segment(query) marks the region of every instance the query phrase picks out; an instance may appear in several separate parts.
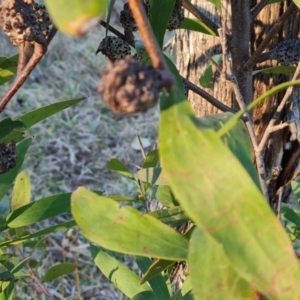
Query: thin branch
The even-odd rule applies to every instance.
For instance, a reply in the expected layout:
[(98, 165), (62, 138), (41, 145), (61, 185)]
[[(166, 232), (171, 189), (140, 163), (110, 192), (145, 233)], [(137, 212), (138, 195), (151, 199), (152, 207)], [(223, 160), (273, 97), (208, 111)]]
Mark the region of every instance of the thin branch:
[(251, 12), (252, 19), (256, 19), (255, 18), (267, 4), (268, 4), (269, 0), (262, 0), (254, 6), (251, 10), (250, 12)]
[(199, 9), (188, 0), (181, 0), (182, 6), (186, 9), (198, 19), (211, 29), (217, 36), (218, 34), (218, 30), (219, 26), (210, 19), (203, 14)]
[(204, 52), (204, 56), (210, 61), (213, 66), (214, 64), (214, 67), (218, 70), (220, 74), (222, 73), (222, 69), (220, 67), (212, 58), (207, 52)]
[[(106, 24), (108, 23), (103, 20), (101, 20), (100, 19), (99, 24), (106, 28), (120, 38), (124, 41), (126, 41), (125, 35), (123, 34), (119, 31), (110, 25)], [(130, 44), (133, 48), (134, 46), (134, 44), (132, 43), (127, 43)]]
[[(286, 90), (285, 94), (272, 118), (269, 123), (267, 127), (259, 145), (259, 151), (261, 151), (262, 152), (265, 147), (270, 135), (273, 131), (271, 130), (273, 129), (276, 122), (278, 121), (283, 110), (293, 91), (293, 86), (291, 86)], [(296, 69), (291, 81), (293, 81), (297, 80), (297, 78), (300, 72), (300, 60), (299, 62)]]
[(145, 150), (143, 145), (139, 134), (137, 133), (139, 132), (136, 132), (136, 136), (137, 136), (140, 147), (142, 154), (144, 161), (146, 157), (146, 155)]
[(204, 90), (194, 84), (186, 79), (186, 82), (189, 89), (202, 97), (211, 104), (220, 110), (224, 112), (227, 112), (236, 113), (236, 111), (228, 106), (224, 104), (212, 96)]
[(298, 9), (296, 5), (292, 2), (287, 9), (275, 23), (262, 42), (258, 47), (256, 50), (244, 65), (244, 69), (247, 70), (253, 67), (257, 62), (260, 56), (267, 46), (273, 37), (283, 25), (286, 20)]

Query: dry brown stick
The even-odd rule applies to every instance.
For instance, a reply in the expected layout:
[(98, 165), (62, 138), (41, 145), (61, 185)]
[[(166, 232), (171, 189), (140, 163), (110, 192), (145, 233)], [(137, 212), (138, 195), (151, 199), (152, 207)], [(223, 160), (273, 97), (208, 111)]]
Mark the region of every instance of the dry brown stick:
[(292, 2), (287, 9), (275, 23), (262, 42), (255, 51), (245, 64), (244, 67), (245, 70), (252, 68), (257, 62), (260, 56), (267, 46), (273, 37), (283, 25), (286, 20), (298, 9), (296, 5)]
[[(275, 127), (275, 123), (279, 120), (280, 115), (284, 108), (291, 95), (293, 90), (293, 86), (290, 86), (286, 91), (284, 96), (276, 110), (266, 129), (259, 145), (259, 151), (261, 151), (262, 152), (270, 136), (270, 134), (275, 130), (271, 130)], [(291, 81), (295, 81), (297, 78), (300, 72), (300, 60), (299, 62), (296, 69)]]
[(192, 14), (199, 20), (201, 21), (207, 26), (217, 35), (218, 35), (218, 30), (219, 26), (210, 19), (204, 15), (201, 11), (188, 0), (181, 0), (182, 6), (186, 9)]
[(253, 20), (267, 4), (268, 4), (269, 0), (262, 0), (254, 6), (251, 10), (251, 14)]

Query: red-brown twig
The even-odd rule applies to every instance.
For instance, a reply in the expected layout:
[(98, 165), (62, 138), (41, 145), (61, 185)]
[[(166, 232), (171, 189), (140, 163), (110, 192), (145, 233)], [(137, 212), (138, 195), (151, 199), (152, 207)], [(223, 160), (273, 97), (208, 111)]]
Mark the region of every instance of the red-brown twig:
[(168, 69), (165, 62), (159, 46), (153, 33), (149, 22), (146, 14), (140, 0), (129, 0), (128, 2), (132, 13), (138, 28), (140, 34), (142, 38), (147, 52), (152, 62), (153, 67), (162, 70), (166, 70)]

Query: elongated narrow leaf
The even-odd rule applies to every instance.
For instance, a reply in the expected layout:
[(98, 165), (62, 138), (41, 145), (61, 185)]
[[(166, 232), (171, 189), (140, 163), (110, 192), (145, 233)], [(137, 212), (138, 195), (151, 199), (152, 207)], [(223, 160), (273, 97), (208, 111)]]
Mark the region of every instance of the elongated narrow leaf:
[(7, 223), (10, 228), (15, 228), (29, 225), (58, 215), (70, 211), (70, 193), (64, 193), (66, 194), (61, 194), (49, 197), (42, 199), (21, 207), (12, 212), (6, 219)]
[[(170, 300), (170, 295), (164, 278), (160, 273), (159, 275), (149, 281), (149, 283), (157, 299), (162, 300)], [(141, 273), (146, 273), (149, 268), (152, 264), (152, 260), (150, 258), (142, 257), (136, 257), (136, 261), (140, 270), (143, 272)]]
[(84, 96), (83, 98), (81, 98), (70, 100), (63, 101), (51, 104), (47, 106), (42, 107), (29, 112), (19, 117), (17, 120), (21, 120), (25, 125), (27, 129), (31, 127), (41, 121), (55, 114), (56, 113), (61, 111), (86, 99)]
[(300, 272), (298, 263), (291, 244), (283, 228), (273, 213), (260, 192), (248, 174), (239, 162), (213, 131), (199, 130), (195, 127), (196, 119), (188, 102), (181, 99), (175, 86), (171, 92), (170, 97), (163, 98), (160, 127), (159, 132), (160, 154), (162, 164), (172, 190), (183, 208), (195, 224), (209, 233), (222, 245), (232, 265), (238, 274), (250, 282), (261, 292), (272, 299), (285, 299), (300, 298)]
[(10, 281), (4, 288), (4, 284), (6, 283), (2, 283), (0, 295), (0, 300), (13, 300), (14, 298), (14, 281)]
[(122, 175), (132, 180), (132, 181), (136, 181), (134, 177), (124, 164), (119, 160), (115, 157), (113, 157), (107, 164), (107, 169), (117, 172)]
[(199, 32), (210, 35), (215, 36), (217, 35), (207, 26), (202, 22), (201, 21), (187, 18), (184, 18), (184, 19), (180, 25), (179, 28), (181, 29), (185, 29)]
[(43, 120), (53, 115), (58, 112), (62, 111), (62, 110), (78, 103), (82, 101), (87, 98), (80, 98), (78, 99), (70, 100), (58, 102), (53, 104), (36, 109), (25, 114), (16, 119), (14, 122), (18, 122), (24, 126), (19, 126), (4, 137), (0, 139), (7, 142), (13, 140), (16, 142), (22, 141), (24, 132), (34, 125)]
[(52, 281), (66, 274), (74, 271), (77, 267), (75, 264), (71, 263), (63, 263), (52, 266), (48, 269), (45, 274), (41, 281), (42, 283)]
[(163, 46), (164, 34), (165, 34), (166, 28), (173, 10), (176, 0), (163, 0), (165, 1), (150, 0), (150, 21), (151, 27), (158, 42), (161, 48)]
[(31, 143), (32, 139), (28, 138), (21, 142), (17, 145), (17, 162), (15, 167), (8, 172), (3, 174), (0, 174), (0, 201), (1, 201), (11, 186), (17, 175), (23, 163), (25, 155)]
[(63, 32), (72, 35), (77, 36), (81, 36), (87, 33), (87, 32), (91, 27), (96, 25), (100, 17), (104, 15), (106, 10), (107, 0), (91, 0), (87, 1), (77, 0), (45, 0), (46, 6), (51, 18), (56, 26)]
[(293, 74), (295, 71), (296, 67), (292, 66), (274, 66), (276, 67), (271, 67), (255, 70), (252, 73), (253, 76), (260, 73), (269, 74)]
[(40, 237), (44, 235), (48, 235), (48, 234), (60, 231), (65, 231), (70, 228), (76, 225), (75, 221), (68, 221), (70, 222), (65, 222), (65, 223), (52, 226), (43, 229), (35, 232), (31, 234), (23, 235), (22, 237), (12, 240), (5, 241), (0, 243), (0, 248), (3, 247), (11, 245), (16, 245), (21, 243), (25, 241), (33, 238)]
[(123, 293), (128, 297), (131, 298), (140, 293), (146, 291), (151, 291), (151, 288), (146, 284), (140, 285), (140, 279), (138, 275), (137, 275), (117, 260), (95, 246), (91, 245), (91, 253), (94, 261), (97, 266), (106, 277)]
[(11, 209), (14, 210), (23, 206), (30, 203), (31, 197), (31, 188), (29, 175), (25, 171), (21, 171), (23, 172), (19, 173), (16, 179), (11, 199)]
[(99, 196), (88, 190), (80, 186), (72, 195), (71, 200), (71, 207), (72, 213), (76, 222), (86, 237), (93, 242), (103, 247), (114, 251), (142, 256), (162, 258), (172, 260), (184, 260), (187, 255), (188, 241), (183, 237), (168, 226), (162, 223), (149, 215), (143, 214), (131, 207), (127, 206), (120, 207), (116, 201), (108, 198)]
[[(196, 228), (192, 235), (188, 261), (189, 265), (189, 271), (191, 278), (193, 288), (194, 300), (210, 299), (212, 300), (226, 299), (237, 300), (246, 299), (253, 300), (253, 290), (249, 284), (237, 274), (231, 266), (229, 261), (223, 250), (221, 245), (216, 242), (212, 237)], [(203, 280), (199, 280), (200, 277)]]

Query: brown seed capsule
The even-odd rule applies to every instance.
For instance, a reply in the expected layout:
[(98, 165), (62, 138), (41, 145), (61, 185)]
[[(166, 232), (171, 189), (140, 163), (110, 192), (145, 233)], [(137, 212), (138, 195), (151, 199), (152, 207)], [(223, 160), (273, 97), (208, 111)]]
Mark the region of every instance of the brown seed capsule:
[(285, 65), (291, 65), (296, 64), (299, 62), (300, 58), (300, 40), (294, 39), (287, 39), (278, 44), (274, 49), (270, 51), (270, 58), (272, 59), (276, 59), (280, 64)]
[[(127, 30), (132, 32), (137, 31), (138, 28), (134, 19), (128, 3), (126, 2), (124, 5), (123, 9), (120, 13), (120, 22), (124, 29), (125, 28)], [(149, 11), (149, 4), (147, 3), (148, 1), (145, 3), (143, 3), (146, 14), (148, 15)]]
[(131, 54), (131, 50), (129, 45), (124, 41), (121, 38), (113, 36), (108, 36), (102, 40), (96, 52), (96, 54), (100, 52), (104, 55), (108, 57), (112, 62), (118, 59), (124, 58), (126, 56)]
[(151, 66), (145, 65), (131, 57), (126, 57), (125, 59), (116, 61), (105, 69), (102, 74), (102, 79), (98, 90), (103, 96), (104, 100), (113, 111), (121, 114), (126, 113), (132, 113), (143, 112), (152, 107), (157, 103), (162, 86), (162, 81), (161, 74)]
[(46, 43), (46, 38), (49, 33), (50, 29), (51, 21), (44, 5), (33, 3), (28, 3), (23, 1), (13, 0), (3, 0), (0, 6), (0, 25), (2, 26), (3, 30), (9, 37), (11, 41), (14, 46), (19, 46), (26, 41), (32, 43), (36, 42), (42, 44)]
[(179, 27), (182, 22), (184, 18), (184, 8), (181, 6), (176, 6), (176, 4), (174, 8), (168, 24), (167, 27), (167, 29), (171, 31), (172, 30), (179, 28)]
[(16, 151), (16, 145), (14, 141), (11, 142), (6, 144), (7, 143), (0, 142), (0, 175), (9, 171), (14, 167), (15, 167), (17, 158)]

